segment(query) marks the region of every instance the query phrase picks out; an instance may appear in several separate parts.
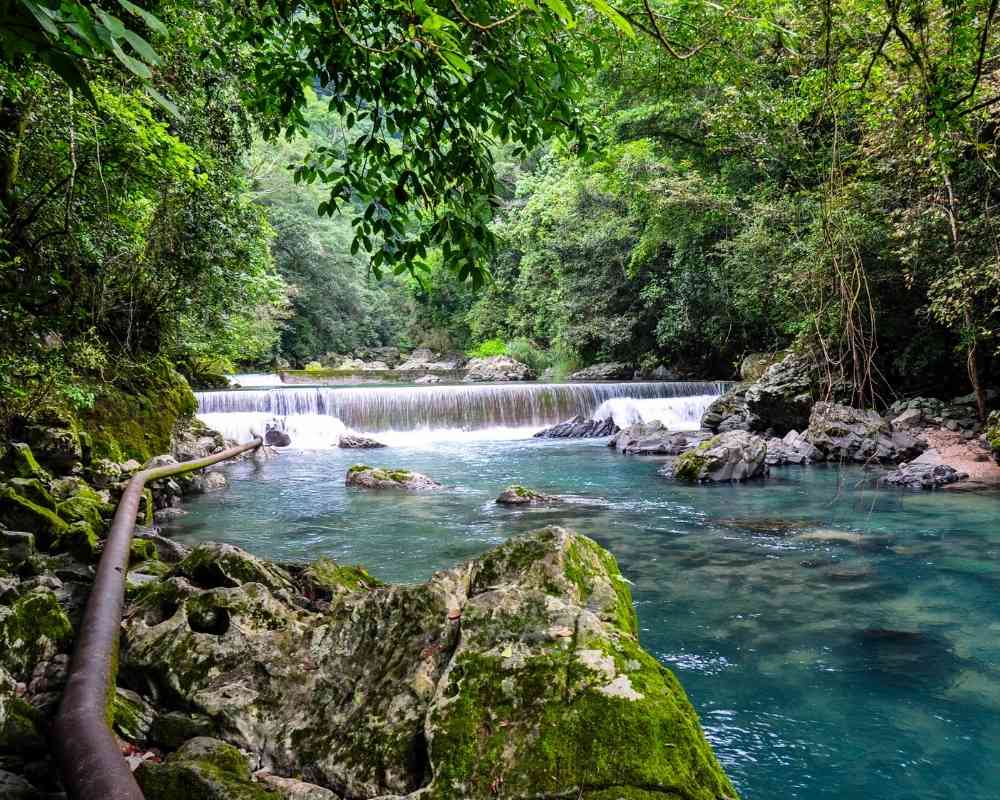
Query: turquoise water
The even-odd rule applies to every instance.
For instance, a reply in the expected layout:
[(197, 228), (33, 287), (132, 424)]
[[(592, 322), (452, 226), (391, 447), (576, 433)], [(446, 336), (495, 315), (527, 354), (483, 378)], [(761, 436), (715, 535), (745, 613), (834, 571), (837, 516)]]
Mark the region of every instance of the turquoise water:
[[(164, 531), (180, 539), (228, 541), (275, 560), (302, 561), (323, 555), (366, 566), (385, 581), (413, 581), (478, 554), (514, 534), (555, 522), (588, 534), (614, 553), (633, 587), (644, 646), (677, 672), (698, 710), (716, 751), (746, 800), (834, 798), (852, 800), (995, 800), (1000, 794), (1000, 496), (885, 492), (870, 489), (861, 470), (820, 467), (780, 469), (764, 486), (683, 487), (656, 476), (657, 460), (621, 457), (599, 442), (530, 441), (467, 441), (362, 453), (333, 450), (284, 453), (273, 461), (229, 465), (230, 488), (188, 503), (190, 513)], [(374, 464), (420, 470), (455, 489), (439, 494), (372, 493), (344, 488), (345, 469), (360, 458)], [(517, 481), (545, 492), (574, 495), (574, 502), (558, 509), (510, 511), (491, 503), (504, 486)]]

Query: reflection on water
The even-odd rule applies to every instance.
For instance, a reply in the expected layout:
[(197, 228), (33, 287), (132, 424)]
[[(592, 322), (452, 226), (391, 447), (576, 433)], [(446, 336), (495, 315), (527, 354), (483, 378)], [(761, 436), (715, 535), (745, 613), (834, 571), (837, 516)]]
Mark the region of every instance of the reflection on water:
[[(599, 442), (532, 441), (457, 442), (363, 454), (337, 451), (285, 453), (276, 461), (228, 466), (230, 488), (190, 503), (190, 513), (166, 532), (185, 540), (224, 540), (277, 560), (299, 561), (324, 555), (364, 564), (385, 580), (412, 581), (482, 552), (511, 535), (554, 522), (577, 528), (614, 552), (632, 585), (645, 647), (676, 671), (690, 694), (719, 756), (747, 800), (834, 798), (841, 800), (995, 800), (1000, 791), (1000, 549), (1000, 499), (995, 495), (914, 494), (871, 490), (861, 471), (819, 467), (780, 470), (766, 486), (686, 487), (656, 477), (656, 459), (622, 458)], [(441, 494), (367, 493), (342, 486), (347, 465), (359, 460), (420, 470), (455, 489)], [(502, 487), (517, 481), (548, 493), (572, 494), (575, 502), (556, 508), (508, 510), (491, 503)]]

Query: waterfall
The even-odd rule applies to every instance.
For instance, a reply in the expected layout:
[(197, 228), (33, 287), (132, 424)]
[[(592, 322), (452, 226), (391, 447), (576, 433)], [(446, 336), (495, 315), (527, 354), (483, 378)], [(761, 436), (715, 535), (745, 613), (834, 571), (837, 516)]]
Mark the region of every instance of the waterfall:
[(271, 423), (287, 431), (296, 447), (334, 447), (340, 433), (349, 430), (387, 436), (450, 433), (471, 438), (522, 438), (539, 429), (576, 416), (606, 418), (611, 415), (620, 426), (643, 420), (662, 419), (670, 428), (696, 428), (705, 407), (728, 387), (723, 382), (631, 382), (625, 383), (463, 385), (411, 387), (382, 386), (359, 388), (314, 387), (210, 391), (196, 393), (201, 419), (230, 438), (242, 440)]

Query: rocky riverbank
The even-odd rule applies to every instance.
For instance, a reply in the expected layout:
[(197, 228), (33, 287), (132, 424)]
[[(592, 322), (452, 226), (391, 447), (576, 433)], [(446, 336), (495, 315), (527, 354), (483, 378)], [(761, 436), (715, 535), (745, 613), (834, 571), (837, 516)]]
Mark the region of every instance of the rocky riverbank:
[[(881, 414), (874, 410), (849, 406), (849, 386), (834, 387), (833, 395), (845, 401), (821, 400), (820, 376), (813, 360), (800, 354), (789, 354), (778, 360), (760, 358), (750, 365), (756, 377), (735, 386), (712, 403), (703, 415), (700, 431), (672, 431), (659, 422), (638, 423), (615, 433), (608, 444), (626, 455), (655, 455), (673, 458), (661, 472), (667, 476), (697, 482), (740, 481), (765, 477), (772, 466), (808, 464), (818, 462), (855, 463), (879, 471), (885, 483), (910, 488), (1000, 488), (1000, 412), (994, 411), (985, 425), (978, 419), (974, 397), (966, 396), (947, 401), (931, 398), (917, 398), (896, 402)], [(586, 431), (575, 421), (538, 434), (548, 436)], [(990, 392), (989, 402), (997, 402), (997, 394)]]
[[(153, 483), (147, 493), (130, 559), (117, 686), (107, 710), (122, 750), (149, 800), (271, 800), (394, 797), (432, 798), (569, 797), (598, 799), (677, 796), (698, 800), (720, 800), (737, 796), (706, 741), (695, 713), (673, 674), (642, 649), (627, 583), (610, 554), (582, 535), (551, 527), (511, 540), (473, 561), (436, 574), (422, 585), (385, 586), (363, 569), (323, 560), (309, 564), (273, 564), (227, 544), (204, 544), (191, 549), (160, 535), (154, 523), (182, 512), (181, 497), (223, 484), (221, 473), (211, 472)], [(134, 443), (119, 439), (115, 449), (96, 450), (83, 429), (69, 424), (34, 434), (35, 450), (24, 441), (6, 445), (0, 467), (0, 796), (24, 800), (64, 798), (47, 735), (66, 680), (77, 627), (89, 594), (111, 514), (128, 478), (143, 465), (136, 457), (117, 461), (97, 452), (141, 455)], [(146, 459), (146, 465), (199, 458), (224, 446), (220, 436), (185, 414), (172, 419), (167, 452)], [(402, 476), (358, 467), (356, 477), (398, 481)]]

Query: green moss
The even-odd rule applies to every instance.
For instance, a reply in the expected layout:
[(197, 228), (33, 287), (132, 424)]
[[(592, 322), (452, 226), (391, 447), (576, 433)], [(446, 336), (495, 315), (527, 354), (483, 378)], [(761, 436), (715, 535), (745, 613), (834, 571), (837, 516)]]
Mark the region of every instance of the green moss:
[(341, 566), (332, 559), (324, 558), (316, 561), (309, 565), (303, 572), (303, 578), (315, 588), (333, 595), (371, 589), (384, 584), (373, 576), (363, 567), (359, 565)]
[(39, 546), (44, 549), (48, 549), (56, 545), (58, 541), (70, 533), (69, 525), (52, 510), (32, 501), (18, 493), (12, 486), (0, 486), (0, 520), (12, 530), (22, 530), (34, 533)]
[(149, 540), (133, 538), (130, 545), (130, 565), (134, 565), (141, 562), (148, 561), (157, 561), (159, 558), (158, 549), (155, 543)]
[(56, 510), (56, 499), (44, 484), (38, 478), (15, 478), (8, 481), (7, 485), (20, 495), (41, 506), (54, 511)]
[(18, 598), (8, 607), (0, 607), (0, 664), (18, 678), (23, 680), (41, 657), (59, 649), (72, 639), (73, 629), (65, 612), (59, 604), (54, 594), (46, 590), (35, 590)]
[(151, 489), (147, 487), (143, 490), (141, 502), (138, 515), (139, 524), (145, 527), (152, 527), (154, 520), (154, 503)]
[(143, 741), (147, 739), (149, 731), (155, 712), (152, 707), (141, 698), (133, 693), (122, 690), (115, 690), (111, 699), (111, 720), (113, 728), (122, 736), (133, 741)]
[(218, 741), (206, 739), (195, 739), (170, 756), (163, 764), (145, 762), (134, 775), (148, 800), (250, 800), (281, 800), (281, 796), (254, 782), (246, 761), (236, 748)]
[(131, 458), (144, 462), (153, 456), (169, 451), (172, 432), (179, 419), (190, 416), (196, 411), (196, 402), (190, 387), (184, 378), (164, 361), (149, 372), (144, 381), (131, 387), (129, 391), (109, 386), (102, 387), (92, 409), (81, 414), (80, 423), (92, 437), (91, 454), (93, 459), (106, 458), (114, 462), (121, 462)]
[(681, 454), (677, 459), (674, 466), (674, 477), (678, 480), (694, 483), (699, 481), (703, 470), (708, 463), (708, 459), (696, 449)]
[(985, 432), (985, 436), (988, 444), (996, 457), (1000, 457), (1000, 411), (992, 411), (988, 418)]
[(94, 531), (102, 531), (106, 528), (105, 517), (109, 514), (110, 506), (97, 497), (92, 497), (82, 492), (57, 504), (56, 510), (60, 517), (69, 522), (85, 521)]
[(644, 695), (639, 701), (610, 695), (600, 690), (607, 678), (582, 665), (572, 650), (552, 650), (529, 657), (516, 671), (504, 669), (503, 658), (465, 653), (456, 659), (448, 680), (457, 684), (455, 695), (432, 714), (431, 758), (436, 771), (431, 797), (487, 798), (501, 785), (505, 796), (547, 796), (574, 786), (649, 794), (602, 795), (606, 797), (678, 796), (690, 800), (716, 800), (737, 795), (704, 738), (697, 716), (675, 678), (628, 636), (617, 643), (618, 663), (631, 665), (627, 675), (633, 690)]
[(41, 481), (48, 481), (51, 477), (37, 462), (28, 444), (24, 443), (11, 443), (4, 460), (3, 472), (14, 477), (29, 479), (37, 479)]
[(44, 721), (41, 713), (27, 702), (12, 693), (7, 693), (0, 686), (0, 753), (24, 754), (45, 752), (47, 745), (44, 733)]

